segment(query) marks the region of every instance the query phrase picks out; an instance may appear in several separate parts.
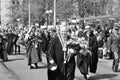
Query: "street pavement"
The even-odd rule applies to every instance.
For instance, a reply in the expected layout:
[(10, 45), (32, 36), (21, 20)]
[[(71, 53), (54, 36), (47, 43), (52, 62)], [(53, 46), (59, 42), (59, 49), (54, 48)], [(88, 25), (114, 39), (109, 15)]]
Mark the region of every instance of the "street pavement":
[[(47, 80), (47, 67), (46, 58), (44, 54), (42, 57), (42, 62), (41, 62), (38, 64), (39, 68), (35, 69), (29, 69), (29, 66), (27, 64), (27, 59), (25, 54), (21, 54), (23, 55), (8, 55), (9, 61), (5, 62), (0, 62), (0, 80)], [(112, 62), (112, 60), (100, 59), (99, 60), (97, 72), (95, 75), (91, 74), (89, 75), (92, 75), (91, 80), (120, 80), (120, 72), (114, 73), (116, 72), (113, 72), (111, 68)], [(81, 74), (77, 67), (76, 66), (75, 79), (73, 80), (85, 80)]]

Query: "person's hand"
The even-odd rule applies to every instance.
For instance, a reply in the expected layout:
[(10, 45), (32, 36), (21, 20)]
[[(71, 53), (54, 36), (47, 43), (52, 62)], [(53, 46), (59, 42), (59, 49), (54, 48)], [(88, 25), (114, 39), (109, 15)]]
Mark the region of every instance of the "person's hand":
[(84, 53), (84, 50), (82, 49), (81, 48), (80, 53)]
[(108, 53), (110, 53), (110, 50), (107, 50)]

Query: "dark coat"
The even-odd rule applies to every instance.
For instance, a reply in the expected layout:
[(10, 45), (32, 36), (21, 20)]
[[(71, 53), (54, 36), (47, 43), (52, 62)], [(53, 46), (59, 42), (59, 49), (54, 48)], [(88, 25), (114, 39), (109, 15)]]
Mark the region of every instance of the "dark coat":
[(10, 54), (12, 53), (13, 43), (13, 39), (17, 36), (15, 34), (11, 33), (7, 33), (6, 35), (8, 43), (7, 49), (7, 53)]
[(7, 40), (5, 38), (4, 39), (2, 35), (0, 35), (1, 42), (0, 43), (0, 59), (3, 59), (3, 61), (7, 61), (8, 59), (6, 50), (7, 48)]
[[(75, 67), (75, 61), (74, 57), (71, 57), (70, 61), (69, 62), (65, 64), (65, 67), (64, 65), (63, 61), (64, 63), (64, 52), (60, 41), (58, 37), (57, 36), (54, 38), (53, 39), (51, 42), (51, 43), (50, 47), (51, 45), (50, 53), (53, 59), (57, 65), (58, 66), (57, 70), (53, 72), (54, 71), (50, 71), (48, 68), (48, 80), (73, 80), (74, 79)], [(64, 74), (65, 71), (65, 76)]]
[(42, 44), (42, 48), (43, 52), (46, 52), (47, 50), (50, 39), (50, 33), (49, 35), (48, 31), (46, 35), (43, 31), (42, 36), (42, 40), (43, 40)]
[[(41, 50), (41, 39), (37, 37), (36, 39), (36, 36), (32, 36), (32, 37), (28, 39), (26, 46), (26, 50), (28, 61), (28, 65), (40, 62), (42, 61), (41, 54), (42, 53)], [(37, 46), (38, 47), (35, 46), (36, 44)]]
[(78, 37), (82, 37), (83, 33), (83, 31), (79, 31), (78, 33)]
[(86, 56), (82, 54), (79, 54), (77, 57), (77, 65), (80, 70), (80, 72), (84, 75), (88, 74), (88, 66), (90, 63), (90, 72), (95, 73), (97, 69), (98, 57), (98, 48), (96, 36), (93, 34), (93, 33), (92, 31), (89, 37), (89, 39), (88, 38), (88, 37), (85, 32), (82, 36), (82, 37), (86, 38), (84, 39), (88, 41), (89, 40), (89, 48), (88, 48), (92, 53), (92, 57), (90, 56)]

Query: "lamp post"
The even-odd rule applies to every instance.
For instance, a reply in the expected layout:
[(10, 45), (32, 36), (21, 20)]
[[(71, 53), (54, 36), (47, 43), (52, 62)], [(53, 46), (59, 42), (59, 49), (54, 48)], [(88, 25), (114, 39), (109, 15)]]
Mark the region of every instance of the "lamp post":
[(30, 0), (29, 1), (29, 5), (28, 3), (29, 11), (29, 27), (30, 29), (31, 18), (30, 14), (31, 16), (31, 12), (30, 7), (31, 9), (30, 4)]
[(50, 24), (50, 13), (52, 13), (52, 10), (48, 10), (46, 11), (47, 17), (47, 27), (48, 29), (48, 25)]
[(56, 29), (56, 0), (54, 0), (54, 26)]

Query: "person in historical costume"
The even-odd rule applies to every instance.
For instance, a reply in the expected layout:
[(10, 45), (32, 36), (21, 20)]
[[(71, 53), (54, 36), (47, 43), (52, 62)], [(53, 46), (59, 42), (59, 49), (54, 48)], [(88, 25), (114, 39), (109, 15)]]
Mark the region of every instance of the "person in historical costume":
[(46, 54), (47, 49), (49, 44), (50, 38), (50, 34), (47, 30), (47, 27), (43, 27), (42, 30), (43, 31), (42, 34), (42, 41), (43, 39), (42, 45), (42, 49), (45, 54)]
[[(65, 26), (61, 26), (63, 27), (60, 27), (60, 32), (61, 33), (57, 32), (58, 33), (52, 40), (50, 44), (50, 48), (48, 50), (49, 53), (47, 54), (50, 54), (51, 57), (47, 57), (50, 58), (52, 57), (53, 60), (51, 61), (49, 58), (48, 61), (50, 63), (56, 63), (57, 67), (57, 69), (53, 71), (50, 71), (52, 70), (48, 68), (48, 80), (74, 80), (75, 74), (75, 59), (74, 55), (71, 56), (67, 59), (69, 60), (65, 60), (68, 58), (64, 56), (67, 55), (68, 57), (68, 54), (65, 54), (69, 51), (70, 51), (69, 53), (75, 54), (75, 52), (76, 54), (75, 50), (70, 50), (69, 49), (66, 45), (66, 48), (65, 45), (68, 39), (67, 38), (67, 28)], [(79, 51), (80, 48), (78, 46), (78, 50), (76, 50), (77, 51)]]
[[(32, 69), (36, 67), (37, 69), (38, 67), (37, 63), (42, 61), (41, 54), (41, 41), (42, 43), (41, 37), (37, 31), (36, 33), (36, 28), (34, 27), (32, 27), (30, 31), (30, 33), (27, 33), (30, 35), (26, 35), (25, 39), (26, 43), (26, 50), (28, 62), (28, 64), (30, 67), (30, 69)], [(28, 30), (28, 32), (29, 32), (29, 31)], [(26, 38), (27, 37), (29, 38)]]
[(78, 54), (77, 57), (77, 65), (80, 71), (86, 80), (89, 79), (90, 79), (89, 70), (89, 68), (91, 73), (96, 73), (98, 60), (98, 49), (96, 36), (92, 33), (94, 32), (92, 31), (90, 26), (86, 26), (85, 28), (85, 32), (82, 34), (81, 35), (81, 40), (84, 40), (81, 42), (85, 42), (85, 44), (83, 43), (84, 44), (80, 46), (83, 48), (80, 52), (82, 54)]
[(112, 51), (114, 55), (114, 58), (112, 68), (113, 71), (116, 72), (118, 71), (119, 62), (120, 54), (120, 38), (119, 29), (119, 25), (115, 24), (114, 27), (113, 32), (110, 36), (108, 40), (108, 52)]

